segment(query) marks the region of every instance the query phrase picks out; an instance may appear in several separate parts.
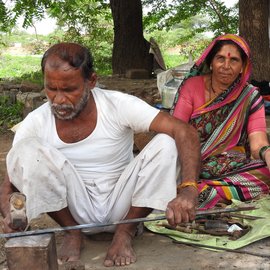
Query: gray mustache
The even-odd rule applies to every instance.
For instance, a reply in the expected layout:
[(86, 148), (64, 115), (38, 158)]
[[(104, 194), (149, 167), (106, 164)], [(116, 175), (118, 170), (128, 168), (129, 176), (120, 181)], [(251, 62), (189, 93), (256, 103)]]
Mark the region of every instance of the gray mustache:
[(73, 110), (74, 108), (72, 105), (68, 104), (58, 105), (60, 104), (52, 104), (51, 107), (55, 110)]

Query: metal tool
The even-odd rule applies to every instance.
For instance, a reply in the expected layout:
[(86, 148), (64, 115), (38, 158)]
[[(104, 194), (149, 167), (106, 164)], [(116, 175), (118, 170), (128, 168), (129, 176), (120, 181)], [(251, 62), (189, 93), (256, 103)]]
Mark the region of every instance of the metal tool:
[[(166, 215), (160, 215), (160, 216), (140, 218), (122, 220), (109, 223), (102, 223), (98, 224), (94, 223), (77, 225), (73, 226), (59, 227), (43, 229), (34, 230), (30, 231), (19, 232), (9, 233), (4, 233), (0, 234), (0, 238), (8, 238), (25, 236), (36, 235), (51, 233), (60, 232), (70, 230), (77, 230), (104, 227), (122, 224), (135, 223), (154, 221), (157, 221), (166, 219)], [(256, 209), (254, 206), (243, 206), (245, 207), (229, 208), (220, 209), (198, 210), (196, 212), (196, 216), (216, 214), (227, 212), (233, 212), (253, 210)]]
[(17, 192), (15, 192), (11, 194), (9, 199), (10, 209), (10, 214), (11, 224), (13, 229), (24, 229), (27, 225), (26, 206), (26, 198), (24, 194)]
[(248, 215), (236, 213), (229, 213), (229, 216), (232, 217), (240, 218), (245, 219), (251, 220), (264, 219), (264, 217), (258, 216)]

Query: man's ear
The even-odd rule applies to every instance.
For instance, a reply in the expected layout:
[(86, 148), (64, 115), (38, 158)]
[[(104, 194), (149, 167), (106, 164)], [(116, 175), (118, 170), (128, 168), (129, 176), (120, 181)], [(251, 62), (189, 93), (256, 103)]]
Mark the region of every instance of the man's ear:
[(89, 77), (88, 81), (88, 85), (91, 89), (95, 87), (97, 80), (97, 75), (94, 71)]

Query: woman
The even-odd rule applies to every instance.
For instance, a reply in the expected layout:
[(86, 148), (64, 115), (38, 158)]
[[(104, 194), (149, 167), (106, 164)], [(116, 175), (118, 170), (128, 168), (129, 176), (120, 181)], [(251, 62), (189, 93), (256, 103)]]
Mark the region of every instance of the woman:
[(219, 202), (228, 202), (232, 199), (247, 201), (269, 192), (270, 174), (270, 147), (267, 137), (265, 115), (263, 100), (257, 89), (247, 82), (251, 73), (250, 49), (243, 38), (232, 34), (228, 34), (216, 38), (202, 54), (182, 83), (177, 93), (171, 113), (176, 117), (188, 122), (198, 130), (201, 142), (202, 166), (200, 178), (198, 186), (200, 194), (199, 199), (199, 207), (205, 209), (213, 207)]

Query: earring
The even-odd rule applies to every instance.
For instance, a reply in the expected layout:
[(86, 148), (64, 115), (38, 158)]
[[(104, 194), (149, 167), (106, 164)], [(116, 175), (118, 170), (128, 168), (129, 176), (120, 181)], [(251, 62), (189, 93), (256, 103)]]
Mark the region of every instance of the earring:
[(210, 70), (212, 70), (212, 66), (210, 66)]

